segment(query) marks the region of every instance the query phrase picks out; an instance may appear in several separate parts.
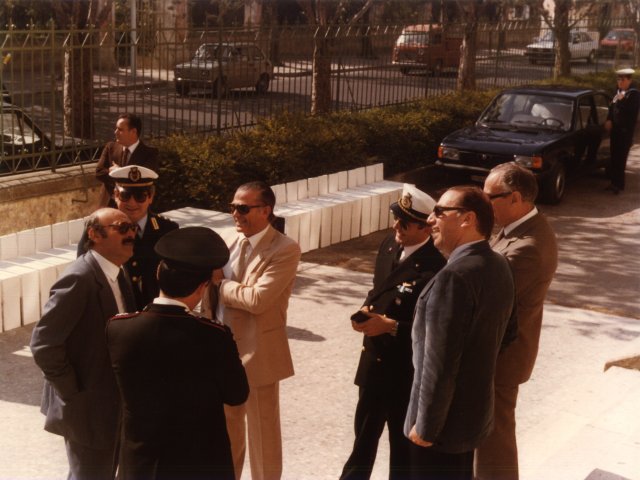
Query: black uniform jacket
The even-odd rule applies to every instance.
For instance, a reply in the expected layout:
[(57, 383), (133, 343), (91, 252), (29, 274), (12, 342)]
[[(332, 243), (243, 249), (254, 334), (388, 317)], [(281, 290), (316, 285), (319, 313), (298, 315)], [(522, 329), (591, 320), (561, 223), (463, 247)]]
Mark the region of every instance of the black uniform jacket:
[[(165, 234), (179, 227), (177, 223), (163, 216), (150, 212), (142, 236), (137, 235), (135, 240), (133, 256), (123, 265), (130, 278), (136, 302), (136, 309), (141, 310), (158, 296), (159, 290), (156, 273), (160, 259), (154, 250), (155, 243)], [(86, 230), (78, 244), (77, 251), (78, 256), (86, 252), (84, 245), (87, 239)]]
[(640, 92), (633, 84), (622, 99), (610, 105), (609, 110), (608, 119), (612, 121), (613, 127), (612, 136), (617, 136), (630, 143), (632, 140), (640, 106)]
[(355, 382), (357, 386), (389, 389), (391, 385), (408, 384), (409, 389), (413, 379), (411, 332), (414, 310), (418, 297), (426, 284), (446, 263), (445, 259), (435, 247), (431, 238), (428, 242), (406, 258), (394, 270), (393, 265), (399, 253), (400, 246), (396, 243), (392, 232), (382, 243), (376, 261), (374, 276), (374, 286), (363, 303), (376, 313), (383, 314), (399, 322), (397, 335), (394, 337), (388, 334), (372, 337), (364, 336), (361, 356), (356, 375)]
[(246, 374), (240, 360), (235, 342), (228, 327), (193, 315), (180, 306), (152, 304), (139, 313), (113, 317), (107, 327), (107, 343), (122, 402), (123, 412), (119, 459), (120, 479), (173, 479), (177, 480), (214, 479), (234, 479), (232, 458), (223, 405), (238, 405), (246, 401), (249, 390)]

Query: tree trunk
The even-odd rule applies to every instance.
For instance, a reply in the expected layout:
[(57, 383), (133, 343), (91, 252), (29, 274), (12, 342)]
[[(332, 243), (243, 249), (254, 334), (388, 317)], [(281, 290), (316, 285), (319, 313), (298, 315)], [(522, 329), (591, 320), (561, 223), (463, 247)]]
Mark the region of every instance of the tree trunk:
[(325, 33), (324, 29), (319, 29), (314, 38), (313, 67), (312, 83), (311, 106), (311, 115), (327, 113), (331, 111), (331, 102), (332, 98), (331, 91), (331, 59), (329, 42), (325, 37)]
[(188, 52), (183, 50), (183, 40), (186, 38), (188, 26), (188, 9), (186, 0), (158, 0), (156, 4), (157, 19), (159, 31), (159, 44), (162, 48), (155, 48), (153, 56), (154, 64), (160, 68), (172, 68), (178, 63), (185, 61), (194, 52)]
[(93, 121), (94, 111), (93, 80), (93, 64), (94, 32), (82, 33), (72, 31), (69, 35), (69, 44), (64, 56), (65, 66), (65, 71), (63, 89), (64, 135), (88, 139), (94, 137), (94, 125)]
[(569, 17), (569, 13), (571, 6), (571, 0), (556, 0), (554, 16), (554, 25), (555, 43), (554, 47), (555, 53), (555, 61), (553, 75), (554, 79), (571, 75), (571, 66), (570, 61), (571, 57), (569, 47), (570, 36)]
[(465, 24), (463, 40), (461, 48), (461, 56), (456, 87), (457, 91), (468, 90), (475, 89), (476, 83), (476, 62), (477, 40), (478, 19), (476, 5), (472, 4)]

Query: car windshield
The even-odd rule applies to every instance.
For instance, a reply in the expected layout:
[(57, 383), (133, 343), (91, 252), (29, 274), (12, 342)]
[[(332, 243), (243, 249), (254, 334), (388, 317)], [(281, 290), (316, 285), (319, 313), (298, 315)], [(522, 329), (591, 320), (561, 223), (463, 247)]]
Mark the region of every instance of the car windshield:
[(539, 41), (544, 42), (553, 42), (555, 38), (554, 32), (552, 31), (548, 31), (541, 37), (540, 37)]
[(541, 128), (568, 131), (571, 127), (573, 115), (573, 101), (564, 97), (531, 93), (506, 93), (497, 97), (485, 111), (478, 121), (478, 124), (496, 128), (520, 129)]
[(406, 32), (401, 34), (397, 41), (397, 45), (428, 45), (428, 36), (426, 32)]

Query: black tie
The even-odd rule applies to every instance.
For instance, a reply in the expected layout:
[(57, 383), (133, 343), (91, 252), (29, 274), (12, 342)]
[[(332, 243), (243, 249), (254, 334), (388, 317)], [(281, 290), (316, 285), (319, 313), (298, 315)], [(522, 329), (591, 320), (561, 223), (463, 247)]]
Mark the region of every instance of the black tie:
[(122, 157), (121, 167), (127, 166), (130, 152), (128, 148), (124, 148), (123, 152)]
[(394, 270), (399, 266), (400, 262), (400, 258), (402, 254), (403, 250), (403, 249), (401, 246), (396, 253), (396, 254), (394, 257), (392, 264), (392, 269)]
[(133, 312), (137, 310), (132, 288), (129, 278), (123, 268), (120, 268), (119, 275), (118, 273), (117, 279), (124, 304), (126, 312)]

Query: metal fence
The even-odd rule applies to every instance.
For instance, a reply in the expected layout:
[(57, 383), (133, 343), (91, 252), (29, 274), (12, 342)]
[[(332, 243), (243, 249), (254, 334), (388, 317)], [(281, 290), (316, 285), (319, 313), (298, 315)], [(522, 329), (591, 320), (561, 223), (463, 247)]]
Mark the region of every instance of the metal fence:
[[(359, 110), (402, 103), (451, 91), (455, 88), (457, 68), (444, 61), (433, 63), (437, 56), (435, 45), (414, 49), (429, 58), (413, 65), (394, 54), (394, 47), (403, 30), (401, 26), (368, 26), (323, 28), (279, 27), (247, 30), (237, 29), (186, 31), (162, 29), (135, 35), (125, 28), (77, 31), (43, 30), (0, 30), (0, 51), (4, 60), (0, 73), (4, 99), (0, 106), (2, 156), (0, 160), (0, 176), (92, 161), (99, 153), (99, 146), (112, 138), (116, 115), (125, 111), (135, 112), (143, 118), (145, 138), (164, 137), (176, 132), (214, 134), (254, 126), (258, 119), (282, 112), (309, 112), (311, 107), (314, 46), (319, 38), (324, 39), (330, 56), (332, 110)], [(547, 32), (523, 22), (479, 26), (476, 74), (477, 88), (500, 87), (551, 77), (553, 60), (528, 56), (535, 38), (543, 37)], [(605, 59), (595, 55), (575, 55), (571, 66), (574, 74), (608, 69), (621, 62), (632, 63), (618, 48), (613, 57)], [(599, 49), (600, 33), (591, 30), (592, 43), (581, 48)], [(445, 34), (455, 40), (462, 26), (449, 26)], [(459, 57), (459, 37), (446, 54)], [(273, 65), (268, 66), (254, 46), (260, 49)], [(273, 73), (267, 86), (261, 74)], [(64, 95), (65, 79), (70, 86), (70, 95)]]

